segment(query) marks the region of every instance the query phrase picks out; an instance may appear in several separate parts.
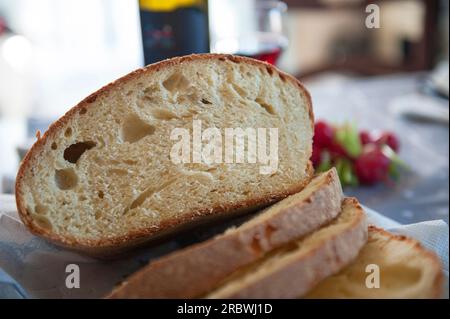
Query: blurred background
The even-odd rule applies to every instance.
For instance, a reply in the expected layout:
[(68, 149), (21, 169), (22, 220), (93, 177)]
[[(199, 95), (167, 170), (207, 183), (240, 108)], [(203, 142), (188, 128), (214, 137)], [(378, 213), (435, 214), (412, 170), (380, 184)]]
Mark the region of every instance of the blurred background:
[(192, 53), (213, 52), (238, 54), (253, 57), (274, 64), (304, 81), (312, 94), (316, 119), (336, 124), (351, 122), (371, 132), (392, 131), (400, 146), (399, 156), (409, 167), (408, 173), (394, 184), (383, 183), (370, 187), (350, 187), (345, 190), (350, 194), (359, 196), (362, 202), (401, 222), (408, 222), (438, 218), (448, 220), (448, 116), (448, 42), (449, 34), (448, 1), (440, 0), (292, 0), (278, 1), (256, 0), (18, 0), (0, 0), (0, 193), (13, 193), (14, 179), (20, 159), (35, 139), (36, 130), (45, 131), (48, 125), (89, 94), (109, 82), (139, 67), (165, 58)]

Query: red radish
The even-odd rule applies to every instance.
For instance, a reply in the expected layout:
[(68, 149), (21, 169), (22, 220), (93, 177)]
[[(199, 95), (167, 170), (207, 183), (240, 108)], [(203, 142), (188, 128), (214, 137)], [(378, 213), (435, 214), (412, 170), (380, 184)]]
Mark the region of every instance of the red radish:
[[(313, 141), (313, 149), (311, 160), (315, 169), (324, 170), (332, 166), (337, 167), (339, 173), (343, 184), (352, 185), (359, 183), (370, 185), (381, 181), (388, 182), (390, 177), (394, 177), (395, 173), (393, 169), (396, 160), (395, 154), (399, 149), (399, 142), (396, 136), (391, 132), (374, 133), (366, 130), (358, 131), (353, 127), (347, 124), (340, 126), (333, 126), (324, 121), (318, 121), (315, 125), (315, 133)], [(347, 166), (341, 164), (345, 162)]]
[(362, 145), (366, 145), (374, 142), (374, 139), (370, 132), (364, 130), (359, 133), (360, 139)]
[(391, 132), (385, 132), (375, 141), (378, 145), (382, 146), (383, 145), (388, 145), (394, 152), (398, 152), (400, 145), (398, 138)]
[(327, 147), (333, 143), (334, 134), (334, 130), (332, 126), (323, 121), (319, 121), (315, 123), (314, 136), (314, 142), (317, 146), (326, 147)]
[(349, 157), (345, 149), (345, 148), (335, 141), (332, 141), (328, 148), (331, 156), (332, 158), (336, 158)]
[(321, 163), (321, 157), (322, 149), (318, 146), (315, 144), (313, 144), (313, 147), (311, 159), (312, 162), (314, 167), (317, 168)]
[(370, 185), (380, 181), (386, 180), (388, 176), (389, 172), (390, 159), (378, 148), (374, 147), (370, 147), (365, 149), (361, 155), (355, 162), (355, 171), (359, 179), (360, 183)]

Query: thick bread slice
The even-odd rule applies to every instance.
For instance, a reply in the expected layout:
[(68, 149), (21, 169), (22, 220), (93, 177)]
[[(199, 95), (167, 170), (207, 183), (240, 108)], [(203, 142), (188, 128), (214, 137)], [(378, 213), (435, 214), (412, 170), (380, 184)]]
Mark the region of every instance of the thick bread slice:
[[(327, 278), (316, 286), (306, 297), (311, 298), (439, 298), (442, 294), (443, 277), (439, 258), (433, 253), (427, 250), (417, 241), (400, 235), (395, 235), (370, 225), (368, 242), (361, 251), (357, 259), (350, 265), (337, 274)], [(370, 273), (366, 272), (366, 267), (372, 264), (378, 265), (379, 271), (379, 288), (367, 288), (366, 280)]]
[[(206, 216), (221, 217), (261, 208), (299, 191), (310, 181), (312, 170), (309, 160), (312, 148), (313, 116), (310, 95), (297, 80), (268, 64), (248, 58), (226, 55), (204, 54), (171, 59), (135, 71), (101, 89), (81, 102), (50, 127), (43, 137), (38, 139), (25, 158), (18, 173), (16, 185), (17, 206), (21, 219), (32, 232), (60, 244), (94, 254), (105, 254), (155, 239), (177, 229), (204, 221)], [(171, 153), (176, 143), (180, 144), (182, 133), (189, 132), (189, 141), (193, 141), (194, 120), (200, 120), (202, 132), (208, 128), (218, 128), (223, 138), (225, 128), (278, 129), (278, 157), (277, 170), (261, 173), (262, 152), (258, 154), (257, 163), (251, 163), (245, 155), (244, 163), (226, 163), (225, 151), (222, 152), (222, 163), (174, 163)], [(192, 154), (199, 154), (189, 142), (187, 151), (190, 162), (194, 161)], [(266, 132), (266, 151), (271, 139)]]
[(341, 209), (342, 191), (337, 173), (334, 168), (329, 171), (318, 176), (300, 192), (289, 197), (275, 204), (239, 227), (230, 229), (221, 235), (204, 242), (173, 253), (151, 263), (130, 277), (110, 294), (109, 298), (194, 298), (208, 292), (236, 270), (255, 261), (271, 250), (307, 234), (329, 222), (339, 214)]
[(206, 298), (294, 298), (303, 295), (323, 279), (337, 272), (354, 260), (367, 239), (367, 229), (365, 213), (355, 198), (345, 198), (342, 204), (342, 212), (333, 222), (299, 241), (293, 242), (271, 253), (251, 266), (241, 270), (234, 274), (213, 291), (206, 295)]

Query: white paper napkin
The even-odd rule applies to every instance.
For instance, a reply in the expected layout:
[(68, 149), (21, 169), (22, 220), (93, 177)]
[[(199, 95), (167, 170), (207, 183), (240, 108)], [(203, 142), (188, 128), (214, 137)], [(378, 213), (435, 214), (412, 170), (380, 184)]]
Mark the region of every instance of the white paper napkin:
[[(4, 297), (20, 298), (25, 295), (32, 298), (96, 298), (104, 296), (118, 283), (150, 260), (180, 247), (180, 243), (173, 241), (156, 247), (144, 249), (137, 251), (126, 257), (113, 261), (99, 261), (55, 246), (29, 233), (18, 218), (15, 205), (14, 196), (0, 195), (0, 298)], [(419, 240), (428, 248), (436, 252), (441, 258), (447, 286), (443, 296), (448, 297), (448, 254), (449, 234), (448, 225), (442, 221), (432, 221), (409, 225), (401, 225), (369, 209), (366, 209), (369, 222), (394, 232), (401, 233)], [(67, 264), (76, 264), (80, 270), (80, 288), (67, 289), (65, 282), (67, 277), (66, 268)]]
[(449, 272), (449, 226), (442, 220), (434, 220), (411, 224), (406, 225), (402, 225), (370, 209), (365, 207), (369, 222), (370, 223), (383, 228), (391, 232), (401, 234), (415, 239), (421, 242), (423, 246), (435, 252), (441, 259), (444, 273), (448, 278)]

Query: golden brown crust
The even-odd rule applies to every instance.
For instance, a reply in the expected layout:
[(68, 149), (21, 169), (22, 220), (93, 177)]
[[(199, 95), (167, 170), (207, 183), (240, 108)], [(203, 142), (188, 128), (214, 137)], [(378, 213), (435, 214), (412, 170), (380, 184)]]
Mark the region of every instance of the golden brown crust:
[[(369, 233), (377, 233), (382, 236), (388, 241), (397, 241), (404, 242), (412, 246), (412, 249), (416, 250), (418, 255), (428, 259), (434, 270), (437, 275), (434, 280), (433, 287), (433, 293), (428, 297), (434, 299), (439, 298), (442, 296), (444, 276), (443, 276), (441, 263), (439, 257), (433, 252), (427, 249), (418, 241), (403, 235), (394, 234), (373, 225), (369, 225)], [(369, 241), (370, 241), (372, 236), (369, 236)]]
[[(251, 224), (247, 223), (238, 228), (206, 241), (175, 252), (151, 263), (134, 274), (112, 292), (108, 297), (113, 298), (194, 298), (206, 293), (239, 268), (254, 262), (266, 253), (285, 244), (308, 234), (327, 223), (338, 215), (341, 208), (342, 192), (337, 172), (333, 169), (326, 173), (323, 183), (306, 198), (301, 198), (283, 207), (275, 205), (273, 210), (279, 209), (276, 213), (272, 213), (264, 219), (257, 219)], [(265, 217), (264, 212), (257, 217)]]
[[(206, 297), (211, 298), (236, 298), (240, 299), (257, 298), (297, 298), (303, 295), (325, 278), (336, 273), (347, 265), (357, 257), (358, 253), (367, 241), (367, 230), (366, 217), (364, 211), (358, 201), (354, 198), (345, 198), (342, 203), (343, 210), (347, 207), (356, 212), (354, 217), (348, 225), (338, 233), (320, 239), (320, 244), (310, 250), (305, 254), (302, 253), (287, 261), (275, 269), (267, 270), (264, 276), (260, 276), (256, 281), (245, 280), (239, 285), (239, 289), (232, 289), (231, 291), (219, 290)], [(233, 279), (236, 281), (240, 279)]]
[[(37, 136), (37, 140), (28, 152), (22, 162), (17, 175), (15, 189), (17, 207), (20, 218), (31, 232), (66, 247), (78, 250), (94, 255), (109, 255), (143, 243), (152, 240), (153, 235), (168, 230), (176, 230), (177, 226), (193, 221), (194, 215), (197, 221), (199, 216), (220, 215), (220, 213), (236, 211), (236, 214), (246, 212), (248, 207), (255, 209), (263, 207), (301, 190), (310, 180), (301, 181), (286, 191), (273, 194), (268, 198), (256, 198), (251, 200), (222, 207), (215, 207), (196, 211), (191, 214), (165, 221), (158, 230), (148, 229), (134, 232), (124, 236), (114, 238), (94, 240), (82, 240), (73, 237), (57, 235), (41, 227), (34, 222), (26, 208), (22, 198), (21, 187), (26, 172), (30, 170), (33, 175), (33, 162), (46, 144), (76, 113), (88, 109), (95, 100), (143, 73), (153, 73), (170, 66), (179, 65), (191, 61), (217, 59), (222, 60), (229, 60), (235, 63), (245, 63), (260, 66), (264, 66), (269, 70), (279, 75), (284, 81), (288, 80), (295, 84), (306, 98), (308, 103), (308, 111), (311, 122), (311, 129), (314, 125), (314, 121), (311, 98), (309, 93), (297, 79), (279, 70), (270, 64), (249, 58), (222, 54), (195, 54), (166, 60), (150, 65), (132, 72), (107, 85), (90, 95), (67, 112), (58, 120), (52, 124), (42, 137)], [(308, 166), (306, 174), (311, 177), (313, 172), (312, 165)]]

